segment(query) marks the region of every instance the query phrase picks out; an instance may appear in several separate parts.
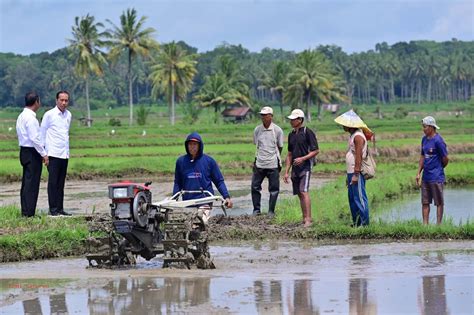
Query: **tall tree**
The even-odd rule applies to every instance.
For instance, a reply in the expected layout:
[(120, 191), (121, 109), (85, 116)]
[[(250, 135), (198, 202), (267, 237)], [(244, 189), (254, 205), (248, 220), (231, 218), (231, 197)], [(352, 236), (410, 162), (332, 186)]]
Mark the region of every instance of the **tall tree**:
[(202, 107), (206, 107), (213, 106), (215, 113), (215, 122), (217, 122), (218, 112), (221, 105), (238, 104), (242, 105), (249, 106), (249, 99), (244, 95), (230, 85), (226, 76), (221, 73), (216, 74), (211, 76), (206, 77), (205, 83), (200, 90), (199, 93), (195, 95), (195, 99), (199, 102)]
[(289, 67), (287, 63), (282, 61), (275, 61), (273, 65), (271, 72), (269, 73), (264, 72), (263, 86), (269, 89), (271, 96), (277, 100), (280, 105), (281, 115), (283, 115), (283, 93), (287, 84), (287, 79), (289, 71)]
[(94, 17), (88, 14), (84, 17), (75, 17), (75, 23), (72, 27), (72, 31), (73, 39), (69, 39), (71, 53), (75, 59), (75, 70), (78, 76), (84, 79), (85, 87), (86, 104), (87, 112), (87, 126), (91, 127), (91, 118), (89, 94), (89, 80), (90, 74), (103, 75), (103, 65), (107, 63), (104, 54), (100, 49), (106, 45), (104, 40), (107, 33), (99, 31), (99, 29), (104, 27), (102, 23), (96, 23)]
[(294, 104), (303, 101), (306, 106), (305, 110), (309, 121), (311, 121), (311, 104), (314, 102), (318, 104), (318, 118), (321, 118), (321, 102), (330, 101), (324, 97), (327, 95), (334, 95), (331, 91), (335, 91), (335, 82), (331, 73), (329, 64), (323, 55), (316, 51), (306, 50), (297, 55), (291, 72), (289, 75), (289, 85), (288, 89), (287, 100)]
[(158, 55), (156, 62), (151, 68), (150, 78), (153, 85), (152, 94), (157, 98), (161, 93), (166, 94), (169, 106), (170, 124), (175, 125), (175, 104), (176, 98), (182, 99), (191, 89), (194, 77), (197, 72), (196, 67), (197, 62), (195, 60), (196, 56), (183, 49), (173, 41), (163, 46)]
[(130, 114), (129, 119), (129, 124), (133, 125), (133, 95), (132, 84), (133, 80), (132, 71), (132, 62), (135, 56), (149, 57), (152, 51), (158, 49), (159, 43), (152, 38), (152, 34), (156, 31), (152, 28), (144, 28), (144, 24), (147, 18), (144, 16), (138, 19), (136, 10), (128, 8), (120, 17), (120, 26), (118, 26), (109, 20), (106, 21), (112, 26), (112, 30), (109, 31), (111, 36), (110, 44), (111, 48), (109, 53), (112, 59), (116, 60), (124, 51), (127, 55), (128, 65), (127, 76), (128, 82)]

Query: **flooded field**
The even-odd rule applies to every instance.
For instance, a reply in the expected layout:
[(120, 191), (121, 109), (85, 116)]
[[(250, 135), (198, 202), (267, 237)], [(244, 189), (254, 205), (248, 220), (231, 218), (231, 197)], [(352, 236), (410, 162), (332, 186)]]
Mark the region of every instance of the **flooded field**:
[[(463, 188), (449, 188), (445, 189), (444, 194), (445, 204), (443, 221), (448, 221), (452, 220), (453, 224), (457, 225), (462, 223), (466, 223), (468, 220), (472, 222), (474, 218), (474, 187), (467, 187)], [(380, 220), (385, 222), (389, 222), (413, 220), (422, 221), (421, 202), (421, 197), (419, 193), (406, 196), (395, 204), (387, 205), (388, 209), (374, 214), (374, 218), (376, 221)], [(430, 205), (430, 223), (435, 224), (436, 222), (436, 205)]]
[(458, 241), (453, 242), (381, 243), (365, 244), (361, 243), (339, 244), (296, 242), (212, 244), (211, 249), (217, 269), (207, 270), (161, 269), (162, 260), (156, 258), (149, 262), (141, 260), (135, 268), (123, 270), (108, 270), (86, 269), (87, 261), (81, 258), (5, 264), (0, 265), (0, 314), (14, 314), (28, 312), (39, 314), (61, 313), (100, 314), (150, 313), (155, 314), (181, 313), (216, 314), (325, 314), (473, 314), (474, 258), (474, 241)]

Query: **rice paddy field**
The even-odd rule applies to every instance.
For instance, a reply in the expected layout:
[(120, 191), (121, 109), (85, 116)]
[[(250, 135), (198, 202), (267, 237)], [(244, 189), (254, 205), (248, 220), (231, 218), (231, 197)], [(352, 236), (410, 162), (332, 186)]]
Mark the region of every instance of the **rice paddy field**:
[[(70, 134), (71, 155), (68, 174), (69, 178), (90, 179), (100, 177), (124, 177), (128, 176), (143, 177), (149, 175), (173, 175), (175, 162), (178, 156), (184, 154), (184, 139), (188, 133), (196, 131), (201, 134), (205, 143), (205, 152), (215, 158), (226, 176), (244, 175), (250, 174), (255, 152), (255, 147), (252, 142), (253, 130), (260, 121), (257, 117), (250, 121), (241, 124), (225, 123), (214, 123), (214, 112), (204, 110), (196, 123), (190, 125), (182, 115), (176, 125), (172, 126), (168, 123), (164, 107), (150, 107), (150, 113), (144, 126), (128, 126), (127, 108), (93, 111), (93, 126), (88, 128), (80, 124), (81, 112), (72, 107), (73, 122)], [(423, 111), (413, 106), (412, 110), (405, 118), (394, 118), (393, 107), (387, 106), (383, 119), (377, 119), (376, 115), (370, 107), (360, 108), (362, 118), (376, 133), (375, 147), (377, 151), (378, 173), (381, 176), (396, 169), (412, 169), (415, 175), (419, 154), (419, 147), (422, 135), (420, 119), (429, 114), (435, 116), (441, 128), (440, 132), (448, 145), (451, 161), (446, 173), (456, 175), (458, 170), (471, 165), (474, 157), (474, 145), (473, 138), (474, 122), (470, 113), (457, 116), (447, 110), (437, 112)], [(327, 173), (344, 174), (344, 158), (347, 145), (347, 135), (333, 120), (335, 116), (325, 112), (321, 121), (315, 119), (305, 124), (316, 131), (320, 147), (320, 152), (315, 173)], [(18, 160), (18, 146), (15, 129), (15, 121), (22, 108), (0, 110), (0, 181), (16, 181), (21, 179), (21, 167)], [(286, 136), (291, 130), (289, 122), (276, 113), (274, 119), (283, 129)], [(108, 121), (112, 118), (122, 121), (122, 126), (110, 126)], [(46, 109), (41, 108), (38, 114), (40, 119)], [(43, 176), (47, 177), (47, 172), (43, 172)], [(283, 156), (287, 155), (284, 147)]]
[[(202, 135), (205, 143), (204, 151), (215, 158), (226, 178), (239, 177), (250, 178), (255, 149), (252, 141), (254, 127), (260, 123), (258, 117), (241, 124), (214, 122), (214, 112), (203, 110), (198, 121), (192, 124), (181, 115), (174, 127), (168, 123), (164, 107), (151, 107), (146, 126), (128, 126), (127, 108), (94, 111), (92, 115), (94, 120), (92, 127), (88, 128), (80, 124), (81, 112), (71, 109), (74, 118), (70, 134), (71, 154), (69, 165), (68, 178), (81, 180), (142, 178), (153, 177), (173, 177), (176, 158), (185, 153), (184, 140), (188, 133), (196, 131)], [(321, 188), (310, 192), (314, 225), (308, 230), (297, 227), (302, 218), (298, 198), (280, 198), (277, 207), (277, 216), (270, 222), (250, 222), (247, 226), (240, 221), (238, 228), (230, 226), (218, 236), (224, 239), (246, 239), (271, 237), (318, 239), (474, 239), (474, 224), (468, 220), (459, 225), (446, 220), (441, 226), (424, 226), (418, 221), (409, 221), (389, 223), (372, 221), (369, 227), (355, 229), (350, 227), (351, 219), (347, 204), (347, 194), (345, 184), (345, 154), (347, 147), (347, 134), (332, 120), (346, 110), (342, 109), (338, 114), (324, 113), (322, 120), (315, 119), (305, 124), (316, 131), (320, 149), (318, 163), (313, 171), (313, 177), (330, 175), (334, 180)], [(422, 135), (421, 120), (425, 115), (434, 115), (440, 128), (440, 132), (448, 146), (450, 162), (446, 170), (447, 184), (453, 187), (472, 186), (474, 182), (474, 121), (471, 112), (459, 114), (450, 111), (448, 106), (440, 106), (436, 112), (431, 112), (429, 106), (409, 107), (408, 116), (395, 119), (395, 107), (388, 106), (382, 110), (384, 119), (378, 119), (374, 109), (367, 107), (359, 109), (364, 120), (376, 135), (376, 142), (370, 144), (371, 149), (376, 149), (377, 173), (375, 178), (366, 183), (371, 213), (385, 211), (384, 206), (388, 201), (396, 201), (405, 194), (416, 191), (415, 177), (418, 165), (420, 144)], [(0, 261), (34, 259), (84, 253), (83, 241), (87, 234), (87, 229), (83, 218), (67, 218), (54, 222), (46, 214), (26, 220), (20, 216), (20, 211), (15, 205), (0, 208), (0, 219), (3, 223), (0, 233)], [(18, 158), (18, 146), (15, 129), (15, 121), (22, 108), (0, 110), (0, 182), (21, 182), (21, 168)], [(283, 129), (286, 135), (291, 131), (289, 122), (276, 113), (274, 119)], [(112, 118), (120, 119), (122, 126), (111, 126), (108, 121)], [(260, 228), (267, 223), (277, 225), (276, 229)], [(262, 233), (263, 231), (278, 231), (278, 235)], [(51, 239), (51, 235), (64, 241), (59, 243)], [(7, 253), (23, 253), (11, 258)], [(38, 115), (40, 119), (46, 109), (41, 109)], [(48, 173), (45, 169), (42, 174), (45, 181)], [(286, 146), (281, 156), (286, 156)]]

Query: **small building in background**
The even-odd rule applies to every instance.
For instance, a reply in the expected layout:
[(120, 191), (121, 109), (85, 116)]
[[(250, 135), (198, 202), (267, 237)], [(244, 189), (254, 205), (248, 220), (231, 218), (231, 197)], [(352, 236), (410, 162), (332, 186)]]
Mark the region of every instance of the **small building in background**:
[(336, 114), (340, 108), (340, 104), (323, 104), (322, 107), (323, 111), (328, 111), (332, 113), (332, 114)]
[(226, 122), (240, 123), (246, 121), (250, 120), (253, 114), (253, 112), (251, 108), (246, 106), (240, 106), (236, 107), (231, 107), (224, 110), (221, 114)]

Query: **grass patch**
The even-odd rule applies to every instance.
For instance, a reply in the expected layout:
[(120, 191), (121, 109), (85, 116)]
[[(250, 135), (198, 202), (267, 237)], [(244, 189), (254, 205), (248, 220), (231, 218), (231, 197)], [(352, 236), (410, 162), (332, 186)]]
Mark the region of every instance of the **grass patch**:
[(25, 218), (20, 215), (20, 210), (16, 207), (12, 206), (0, 207), (0, 220), (2, 224), (0, 238), (0, 262), (30, 260), (56, 257), (73, 256), (80, 255), (85, 253), (84, 240), (88, 237), (89, 233), (85, 220), (81, 217), (49, 217), (46, 215), (30, 218)]

